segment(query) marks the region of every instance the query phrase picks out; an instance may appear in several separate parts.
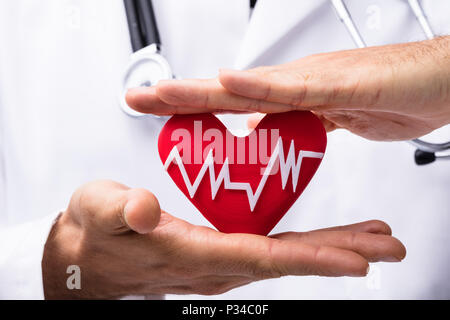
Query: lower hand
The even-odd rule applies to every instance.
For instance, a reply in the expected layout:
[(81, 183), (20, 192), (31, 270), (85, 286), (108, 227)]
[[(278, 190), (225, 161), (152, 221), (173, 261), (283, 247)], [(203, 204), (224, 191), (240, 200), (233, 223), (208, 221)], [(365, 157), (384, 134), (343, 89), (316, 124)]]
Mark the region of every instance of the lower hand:
[(133, 89), (128, 92), (127, 99), (130, 106), (141, 112), (162, 114), (208, 112), (222, 112), (227, 109), (236, 112), (254, 112), (269, 113), (296, 110), (311, 110), (320, 117), (328, 131), (338, 128), (345, 128), (358, 135), (373, 140), (407, 140), (424, 135), (450, 122), (450, 37), (442, 37), (434, 40), (343, 51), (313, 55), (290, 63), (267, 67), (261, 67), (245, 71), (222, 70), (217, 79), (201, 80), (177, 80), (161, 81), (156, 87)]
[[(392, 236), (389, 226), (379, 221), (369, 221), (352, 225), (301, 233), (290, 232), (267, 237), (249, 234), (224, 234), (207, 227), (195, 226), (161, 211), (157, 199), (150, 192), (143, 189), (132, 189), (111, 181), (96, 181), (83, 186), (75, 192), (66, 211), (62, 214), (52, 230), (46, 243), (42, 265), (45, 296), (47, 299), (60, 298), (117, 298), (128, 295), (139, 295), (172, 293), (179, 294), (218, 294), (254, 281), (288, 275), (352, 276), (365, 276), (370, 261), (401, 261), (406, 254), (404, 246)], [(66, 285), (67, 275), (66, 270), (69, 265), (78, 265), (81, 270), (81, 290), (69, 290)]]

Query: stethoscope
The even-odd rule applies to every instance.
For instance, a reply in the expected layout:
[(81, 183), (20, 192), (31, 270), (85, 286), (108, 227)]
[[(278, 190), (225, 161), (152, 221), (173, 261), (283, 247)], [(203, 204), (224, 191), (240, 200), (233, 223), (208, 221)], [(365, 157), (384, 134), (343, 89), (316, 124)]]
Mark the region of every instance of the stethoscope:
[(124, 0), (124, 4), (128, 23), (131, 44), (133, 53), (131, 54), (129, 62), (125, 69), (121, 85), (122, 89), (120, 93), (120, 107), (129, 116), (136, 117), (149, 116), (146, 114), (138, 112), (130, 108), (125, 101), (125, 96), (127, 89), (135, 87), (149, 87), (155, 85), (161, 80), (174, 78), (170, 65), (161, 52), (161, 43), (153, 8), (151, 0)]
[[(417, 165), (424, 165), (433, 162), (437, 159), (443, 159), (450, 160), (450, 154), (436, 154), (450, 149), (450, 141), (445, 143), (432, 143), (417, 139), (406, 141), (417, 148), (414, 155), (415, 161)], [(357, 47), (362, 48), (367, 47), (355, 24), (350, 14), (343, 1), (344, 0), (330, 0), (339, 18), (347, 29)], [(423, 10), (418, 0), (408, 0), (408, 3), (420, 25), (427, 38), (432, 40), (435, 36)]]
[[(128, 115), (134, 117), (148, 116), (130, 108), (125, 101), (125, 93), (129, 88), (155, 85), (159, 80), (175, 78), (168, 62), (161, 53), (161, 43), (154, 12), (151, 0), (124, 0), (125, 7), (133, 53), (131, 54), (129, 63), (126, 67), (122, 82), (122, 89), (119, 96), (121, 109)], [(416, 164), (421, 165), (427, 164), (439, 159), (446, 159), (450, 160), (450, 154), (436, 154), (450, 149), (450, 141), (448, 142), (439, 144), (426, 142), (419, 139), (415, 139), (407, 142), (416, 147), (415, 156), (415, 160)], [(356, 45), (360, 48), (367, 47), (361, 36), (352, 19), (350, 14), (342, 0), (330, 0), (337, 13), (339, 19), (343, 22)], [(419, 0), (407, 0), (428, 40), (434, 38), (434, 34), (424, 13), (418, 1)], [(251, 1), (252, 8), (255, 5), (256, 1)]]

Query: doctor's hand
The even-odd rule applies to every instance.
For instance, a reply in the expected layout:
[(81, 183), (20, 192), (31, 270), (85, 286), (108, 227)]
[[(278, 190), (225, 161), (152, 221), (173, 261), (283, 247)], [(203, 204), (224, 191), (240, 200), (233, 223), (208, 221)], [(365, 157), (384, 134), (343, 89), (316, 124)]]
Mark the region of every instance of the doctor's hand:
[[(366, 48), (313, 55), (286, 64), (257, 68), (245, 71), (222, 70), (217, 79), (203, 80), (179, 80), (161, 81), (156, 87), (147, 89), (133, 89), (128, 93), (127, 100), (130, 106), (141, 112), (158, 113), (222, 112), (225, 110), (270, 113), (297, 110), (311, 110), (320, 117), (328, 131), (338, 128), (345, 128), (365, 138), (375, 140), (403, 140), (415, 138), (426, 134), (450, 122), (450, 37), (443, 37), (434, 40)], [(252, 121), (252, 126), (256, 125), (257, 121)]]
[[(129, 295), (163, 294), (167, 293), (184, 294), (219, 294), (253, 281), (290, 275), (350, 276), (365, 276), (368, 270), (368, 262), (383, 261), (401, 261), (406, 254), (404, 246), (392, 236), (389, 226), (379, 221), (372, 221), (334, 228), (298, 233), (290, 232), (267, 237), (248, 234), (224, 234), (207, 227), (196, 226), (176, 218), (161, 210), (157, 200), (150, 192), (143, 189), (132, 189), (111, 181), (96, 181), (83, 186), (74, 193), (67, 209), (60, 217), (52, 229), (46, 244), (42, 263), (45, 298), (50, 299), (87, 298), (117, 298)], [(68, 289), (66, 282), (70, 274), (66, 273), (69, 265), (76, 265), (80, 267), (81, 289)]]

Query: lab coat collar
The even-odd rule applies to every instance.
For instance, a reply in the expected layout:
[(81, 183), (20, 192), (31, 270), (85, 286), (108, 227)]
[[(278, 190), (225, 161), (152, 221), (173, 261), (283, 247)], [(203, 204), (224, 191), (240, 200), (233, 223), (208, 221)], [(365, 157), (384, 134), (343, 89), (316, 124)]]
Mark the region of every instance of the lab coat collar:
[(255, 8), (248, 26), (246, 34), (243, 41), (241, 49), (234, 66), (238, 69), (243, 69), (251, 67), (254, 62), (265, 52), (276, 44), (278, 40), (282, 38), (289, 31), (296, 26), (307, 16), (323, 4), (327, 0), (259, 0)]

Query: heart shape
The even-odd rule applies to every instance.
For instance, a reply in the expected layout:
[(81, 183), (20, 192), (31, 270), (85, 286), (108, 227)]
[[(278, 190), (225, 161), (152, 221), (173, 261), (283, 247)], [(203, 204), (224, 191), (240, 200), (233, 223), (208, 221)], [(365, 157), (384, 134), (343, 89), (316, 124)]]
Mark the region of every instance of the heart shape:
[(233, 136), (213, 114), (175, 115), (168, 120), (159, 135), (158, 146), (160, 156), (165, 168), (178, 187), (202, 214), (209, 221), (220, 231), (229, 233), (238, 232), (267, 235), (284, 215), (304, 190), (320, 165), (326, 146), (326, 132), (320, 120), (309, 111), (294, 111), (290, 112), (266, 115), (250, 135), (242, 137)]

